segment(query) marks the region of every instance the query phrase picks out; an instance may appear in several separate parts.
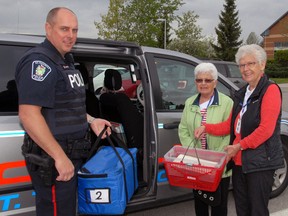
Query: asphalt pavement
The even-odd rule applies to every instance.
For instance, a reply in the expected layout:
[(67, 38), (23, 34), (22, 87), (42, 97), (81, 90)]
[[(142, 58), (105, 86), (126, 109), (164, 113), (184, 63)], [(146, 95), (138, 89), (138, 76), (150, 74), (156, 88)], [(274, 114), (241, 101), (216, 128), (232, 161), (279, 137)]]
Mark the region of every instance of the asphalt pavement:
[(282, 110), (287, 111), (288, 113), (288, 83), (284, 83), (286, 84), (279, 84), (280, 87), (282, 91)]

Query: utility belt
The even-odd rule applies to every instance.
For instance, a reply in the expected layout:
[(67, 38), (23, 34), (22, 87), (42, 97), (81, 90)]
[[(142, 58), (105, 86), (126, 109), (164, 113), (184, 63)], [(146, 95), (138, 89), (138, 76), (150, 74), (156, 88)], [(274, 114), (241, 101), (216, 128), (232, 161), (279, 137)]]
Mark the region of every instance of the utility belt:
[[(55, 163), (54, 159), (50, 156), (43, 150), (26, 134), (24, 137), (24, 142), (22, 146), (22, 153), (24, 156), (27, 163), (27, 168), (32, 171), (37, 171), (38, 174), (43, 181), (46, 186), (50, 186), (54, 185), (58, 173), (55, 167)], [(82, 139), (59, 141), (60, 144), (64, 151), (71, 160), (83, 160), (87, 158), (89, 154), (91, 147), (91, 143), (87, 136)]]
[(91, 132), (89, 129), (89, 131), (71, 135), (61, 135), (63, 136), (58, 135), (54, 136), (66, 154), (71, 160), (75, 160), (84, 159), (84, 160), (88, 157), (91, 147)]
[(68, 157), (69, 158), (72, 160), (76, 160), (83, 159), (83, 160), (87, 159), (88, 156), (91, 148), (91, 143), (89, 139), (83, 138), (84, 139), (71, 140), (67, 140), (65, 143), (59, 142), (62, 148)]
[[(65, 152), (69, 159), (74, 160), (82, 159), (86, 159), (88, 157), (91, 147), (90, 135), (87, 132), (87, 134), (84, 138), (78, 139), (71, 139), (59, 140), (56, 138), (63, 150)], [(22, 147), (22, 151), (25, 153), (29, 153), (36, 154), (41, 156), (47, 153), (44, 151), (31, 139), (29, 135), (26, 134), (24, 138), (24, 143)]]

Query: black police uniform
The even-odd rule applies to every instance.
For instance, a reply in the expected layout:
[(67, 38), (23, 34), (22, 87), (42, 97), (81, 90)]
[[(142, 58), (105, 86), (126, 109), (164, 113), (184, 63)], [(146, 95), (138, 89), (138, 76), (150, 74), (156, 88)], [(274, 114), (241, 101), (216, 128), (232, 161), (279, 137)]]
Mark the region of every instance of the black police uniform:
[(74, 68), (73, 58), (67, 53), (64, 59), (52, 44), (46, 39), (40, 46), (30, 49), (19, 62), (16, 69), (16, 80), (19, 97), (19, 104), (25, 104), (34, 105), (42, 107), (42, 113), (53, 135), (67, 153), (75, 167), (75, 175), (69, 182), (58, 182), (57, 180), (53, 186), (45, 186), (42, 180), (37, 173), (37, 170), (31, 169), (28, 161), (27, 166), (36, 194), (36, 210), (38, 216), (52, 215), (63, 216), (71, 216), (76, 215), (76, 207), (77, 171), (81, 165), (82, 161), (80, 158), (72, 158), (67, 151), (67, 145), (72, 143), (76, 140), (80, 140), (84, 138), (88, 129), (86, 114), (85, 99), (85, 86), (80, 72)]

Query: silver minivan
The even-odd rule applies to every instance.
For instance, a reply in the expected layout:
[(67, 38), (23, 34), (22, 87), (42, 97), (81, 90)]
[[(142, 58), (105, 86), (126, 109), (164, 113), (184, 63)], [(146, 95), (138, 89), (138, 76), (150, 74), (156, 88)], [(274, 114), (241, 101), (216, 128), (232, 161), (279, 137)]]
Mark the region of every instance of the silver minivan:
[[(143, 142), (144, 160), (142, 177), (138, 189), (128, 204), (126, 211), (128, 212), (194, 198), (190, 189), (169, 186), (162, 159), (164, 155), (174, 145), (180, 143), (177, 132), (185, 100), (197, 92), (194, 83), (194, 69), (200, 60), (188, 55), (168, 50), (148, 47), (141, 47), (133, 43), (79, 38), (73, 50), (75, 65), (84, 65), (86, 69), (83, 75), (87, 77), (87, 91), (94, 94), (93, 77), (95, 65), (110, 65), (123, 68), (129, 71), (132, 83), (141, 83), (137, 88), (137, 97), (130, 99), (144, 118), (143, 128)], [(37, 36), (6, 34), (0, 34), (0, 144), (1, 148), (0, 155), (0, 215), (35, 215), (35, 193), (31, 184), (30, 178), (26, 170), (24, 159), (21, 152), (21, 147), (25, 133), (18, 119), (17, 104), (17, 91), (15, 91), (14, 79), (15, 67), (21, 56), (28, 49), (44, 41), (44, 36)], [(272, 196), (277, 196), (286, 188), (288, 180), (287, 176), (288, 146), (288, 114), (283, 112), (281, 123), (281, 136), (285, 153), (285, 168), (276, 170)], [(218, 90), (230, 96), (239, 88), (223, 75), (219, 73)], [(127, 118), (132, 117), (126, 114)]]

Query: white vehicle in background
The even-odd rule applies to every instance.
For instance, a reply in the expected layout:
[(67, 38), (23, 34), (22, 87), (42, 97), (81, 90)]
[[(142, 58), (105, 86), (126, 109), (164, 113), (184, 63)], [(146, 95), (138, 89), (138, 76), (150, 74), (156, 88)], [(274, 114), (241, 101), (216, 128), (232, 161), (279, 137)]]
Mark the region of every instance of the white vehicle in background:
[(130, 74), (128, 70), (122, 67), (118, 67), (111, 65), (104, 65), (98, 66), (96, 65), (94, 69), (93, 76), (93, 83), (95, 91), (96, 96), (97, 95), (99, 94), (101, 90), (104, 85), (104, 83), (105, 71), (108, 69), (113, 69), (119, 71), (120, 75), (121, 73), (122, 80), (127, 79), (129, 75), (129, 80), (130, 78)]
[(136, 81), (135, 83), (131, 81), (131, 75), (128, 69), (127, 69), (123, 67), (118, 67), (114, 65), (95, 65), (93, 72), (93, 83), (94, 87), (95, 95), (99, 95), (104, 85), (104, 83), (105, 71), (108, 69), (114, 69), (118, 71), (121, 74), (123, 91), (130, 97), (128, 98), (136, 98), (137, 93), (136, 92), (137, 88), (140, 83), (140, 81)]

